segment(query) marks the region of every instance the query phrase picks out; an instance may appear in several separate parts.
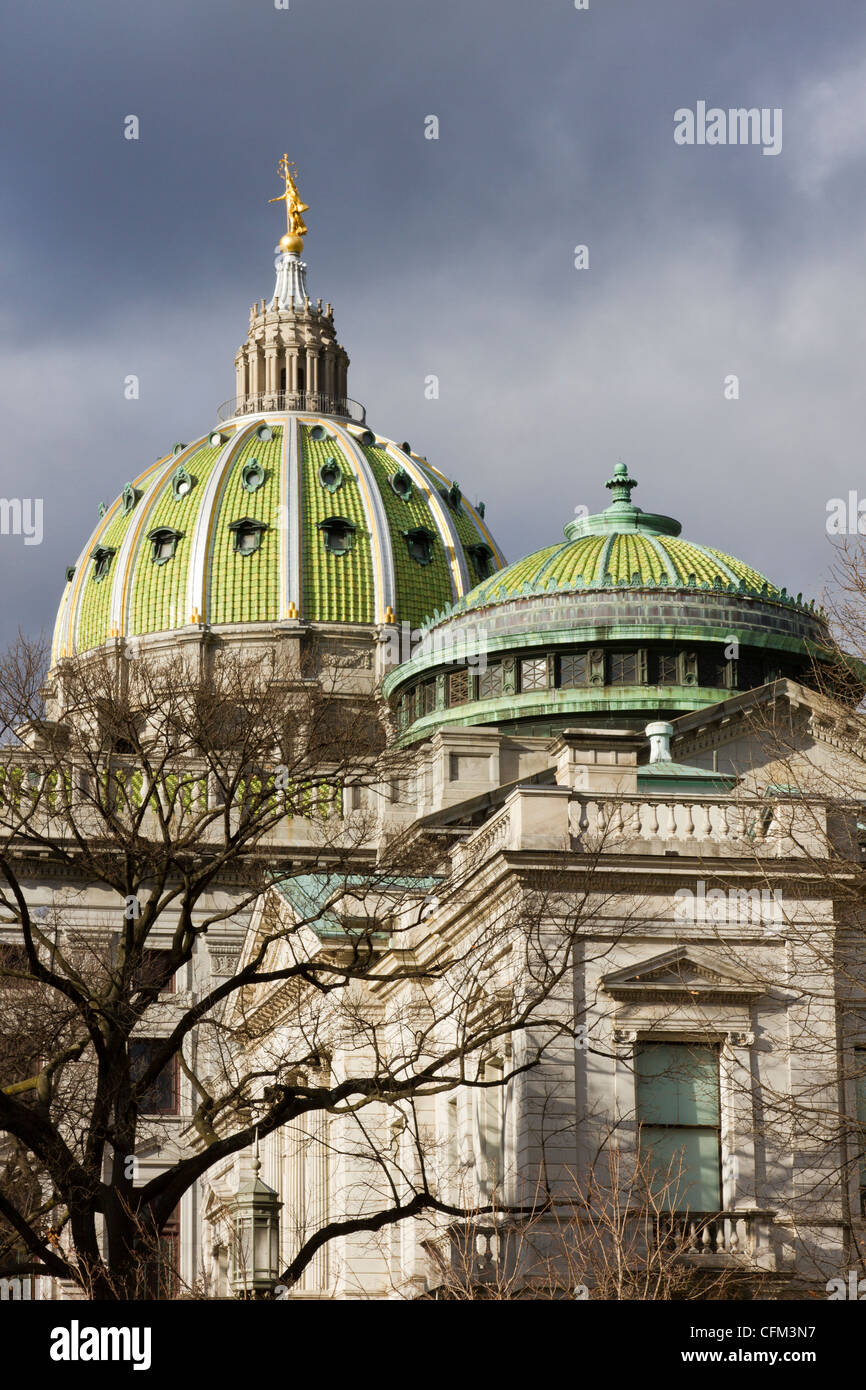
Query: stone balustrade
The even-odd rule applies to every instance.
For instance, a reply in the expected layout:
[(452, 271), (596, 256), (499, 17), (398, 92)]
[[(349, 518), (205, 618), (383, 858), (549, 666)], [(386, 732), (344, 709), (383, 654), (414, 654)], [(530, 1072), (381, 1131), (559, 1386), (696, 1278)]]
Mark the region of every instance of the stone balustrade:
[(658, 854), (668, 852), (699, 856), (819, 857), (826, 852), (827, 834), (826, 811), (817, 804), (756, 798), (710, 797), (589, 796), (561, 787), (518, 787), (494, 816), (465, 840), (456, 852), (463, 870), (476, 865), (502, 850), (568, 850), (588, 854)]
[(742, 853), (773, 857), (819, 855), (826, 844), (826, 816), (822, 807), (791, 802), (778, 803), (764, 799), (687, 797), (677, 798), (594, 798), (577, 796), (568, 809), (573, 848), (586, 851), (621, 853), (659, 853), (660, 845), (702, 855)]

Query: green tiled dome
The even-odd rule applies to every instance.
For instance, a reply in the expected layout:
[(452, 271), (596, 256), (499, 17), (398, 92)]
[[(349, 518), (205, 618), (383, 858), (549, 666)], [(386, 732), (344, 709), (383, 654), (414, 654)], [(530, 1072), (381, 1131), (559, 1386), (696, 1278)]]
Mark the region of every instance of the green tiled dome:
[(745, 591), (776, 598), (782, 593), (757, 570), (721, 550), (680, 539), (681, 524), (673, 518), (644, 511), (631, 502), (631, 493), (637, 483), (628, 476), (625, 465), (619, 463), (607, 485), (614, 499), (605, 511), (570, 522), (565, 528), (566, 540), (530, 555), (476, 586), (465, 607), (478, 607), (545, 590), (578, 590), (598, 588), (694, 587)]
[(604, 511), (568, 522), (564, 540), (536, 552), (478, 583), (470, 593), (436, 614), (411, 659), (385, 677), (383, 690), (394, 702), (402, 735), (411, 741), (448, 726), (489, 725), (543, 735), (583, 720), (641, 728), (648, 718), (668, 719), (785, 675), (809, 683), (816, 661), (831, 659), (832, 649), (824, 615), (771, 583), (759, 571), (717, 548), (681, 539), (677, 519), (644, 511), (630, 501), (635, 482), (620, 463), (608, 483), (613, 502)]
[(532, 589), (553, 587), (577, 589), (626, 586), (642, 587), (659, 585), (737, 587), (742, 583), (755, 592), (777, 595), (780, 591), (752, 567), (718, 549), (671, 537), (624, 533), (614, 533), (608, 536), (586, 535), (546, 548), (516, 562), (477, 586), (468, 600), (468, 606), (479, 606), (524, 594), (528, 585)]
[(334, 416), (274, 411), (239, 418), (190, 444), (180, 445), (128, 483), (120, 497), (105, 508), (67, 581), (55, 628), (54, 659), (85, 652), (113, 640), (206, 625), (216, 628), (300, 619), (316, 623), (357, 624), (407, 623), (415, 629), (437, 611), (463, 599), (478, 582), (501, 568), (504, 560), (478, 509), (465, 501), (456, 485), (408, 448)]

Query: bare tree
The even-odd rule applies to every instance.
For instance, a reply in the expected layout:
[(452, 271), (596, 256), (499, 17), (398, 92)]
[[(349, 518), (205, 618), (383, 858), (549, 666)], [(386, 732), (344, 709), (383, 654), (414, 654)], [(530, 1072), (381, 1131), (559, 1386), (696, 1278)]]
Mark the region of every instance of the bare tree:
[[(550, 1004), (566, 979), (579, 910), (553, 928), (526, 916), (523, 901), (506, 900), (459, 943), (435, 929), (435, 887), (444, 865), (440, 844), (404, 830), (388, 808), (407, 766), (371, 696), (351, 691), (351, 675), (332, 669), (216, 647), (202, 664), (176, 652), (149, 656), (102, 651), (47, 673), (44, 653), (21, 639), (0, 665), (0, 864), (4, 985), (0, 1035), (28, 1042), (0, 1055), (0, 1129), (6, 1173), (0, 1207), (7, 1244), (27, 1253), (14, 1267), (71, 1281), (94, 1299), (134, 1297), (153, 1287), (152, 1263), (172, 1214), (191, 1185), (233, 1154), (310, 1115), (347, 1116), (362, 1127), (365, 1113), (422, 1101), (452, 1087), (485, 1085), (480, 1060), (518, 1036), (526, 1041), (496, 1084), (536, 1065), (554, 1038), (573, 1035), (573, 1019)], [(294, 1281), (322, 1244), (349, 1230), (373, 1231), (429, 1210), (460, 1216), (421, 1164), (407, 1188), (386, 1180), (360, 1213), (333, 1213), (306, 1236), (284, 1279)], [(179, 1084), (186, 1094), (194, 1143), (146, 1182), (138, 1182), (135, 1158), (143, 1139), (154, 1139)], [(229, 933), (244, 946), (237, 968), (227, 973), (207, 968)], [(195, 971), (196, 993), (168, 990)]]

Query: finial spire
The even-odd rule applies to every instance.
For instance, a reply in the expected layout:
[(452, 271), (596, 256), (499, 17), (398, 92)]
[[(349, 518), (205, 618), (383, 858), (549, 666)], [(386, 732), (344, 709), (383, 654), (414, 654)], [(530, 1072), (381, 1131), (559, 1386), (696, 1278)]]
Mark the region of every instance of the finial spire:
[(605, 487), (611, 491), (612, 497), (612, 504), (623, 502), (627, 504), (631, 504), (631, 491), (638, 485), (636, 480), (630, 477), (625, 464), (620, 460), (615, 467), (613, 476), (605, 483)]
[(287, 232), (280, 240), (281, 250), (299, 254), (303, 249), (303, 239), (308, 230), (302, 215), (310, 207), (301, 200), (292, 171), (296, 166), (290, 163), (286, 152), (282, 157), (277, 171), (284, 184), (284, 193), (267, 201), (272, 202), (284, 201), (286, 205)]

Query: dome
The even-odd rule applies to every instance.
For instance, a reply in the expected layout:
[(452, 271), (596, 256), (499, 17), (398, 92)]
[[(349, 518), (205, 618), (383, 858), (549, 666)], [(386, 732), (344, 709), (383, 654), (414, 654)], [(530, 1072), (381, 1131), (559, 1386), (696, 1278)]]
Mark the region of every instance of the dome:
[(276, 249), (274, 294), (251, 306), (247, 338), (235, 354), (236, 396), (219, 408), (218, 427), (188, 444), (183, 443), (129, 480), (111, 506), (100, 505), (98, 521), (75, 565), (70, 567), (55, 627), (53, 661), (71, 658), (110, 643), (192, 630), (239, 635), (251, 627), (292, 622), (372, 628), (405, 624), (411, 632), (437, 611), (459, 601), (505, 562), (485, 523), (483, 502), (474, 507), (462, 495), (459, 485), (410, 448), (368, 428), (364, 408), (347, 397), (348, 356), (336, 336), (332, 306), (310, 301), (300, 251), (306, 229), (295, 184), (287, 178), (288, 231)]
[(282, 411), (235, 419), (190, 444), (182, 445), (131, 480), (103, 514), (69, 575), (55, 630), (54, 659), (86, 652), (113, 639), (144, 636), (188, 627), (273, 623), (293, 618), (324, 624), (418, 623), (467, 593), (480, 578), (503, 563), (479, 509), (464, 500), (455, 484), (408, 447), (335, 417)]
[(715, 547), (682, 539), (679, 520), (644, 511), (630, 500), (636, 483), (621, 463), (606, 484), (614, 498), (604, 511), (568, 522), (564, 539), (502, 569), (433, 618), (414, 657), (387, 676), (384, 689), (396, 704), (404, 738), (418, 738), (444, 725), (495, 724), (498, 728), (546, 735), (579, 721), (639, 728), (650, 718), (668, 719), (785, 675), (810, 684), (816, 660), (827, 656), (831, 645), (824, 615), (769, 581), (758, 570)]

